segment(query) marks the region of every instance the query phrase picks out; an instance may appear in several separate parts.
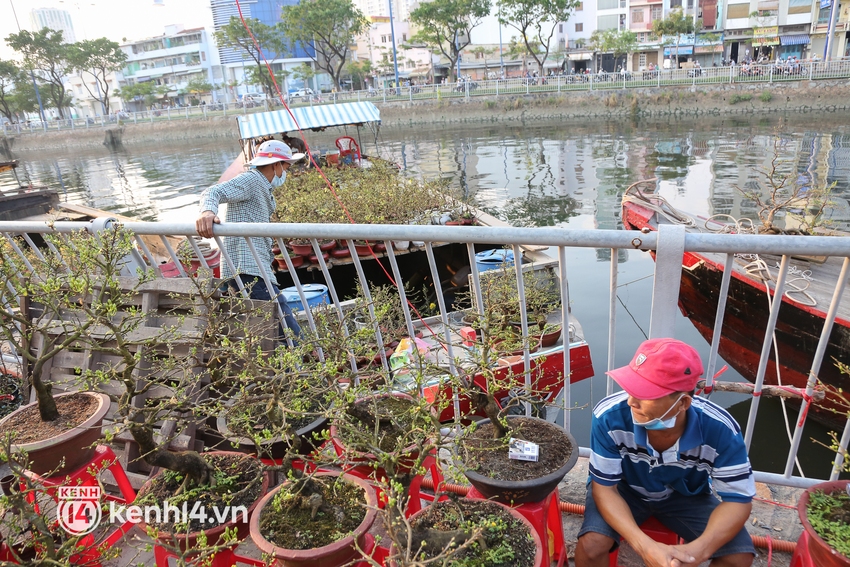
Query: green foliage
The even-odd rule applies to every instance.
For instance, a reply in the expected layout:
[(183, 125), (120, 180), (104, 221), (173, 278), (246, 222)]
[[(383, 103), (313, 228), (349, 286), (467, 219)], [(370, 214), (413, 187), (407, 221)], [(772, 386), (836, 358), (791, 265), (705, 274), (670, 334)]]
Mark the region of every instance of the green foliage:
[(580, 4), (579, 0), (498, 0), (500, 19), (500, 23), (514, 27), (520, 33), (520, 37), (526, 48), (538, 64), (540, 76), (543, 76), (543, 68), (552, 46), (552, 40), (556, 27), (561, 23), (568, 21), (573, 11)]
[(410, 41), (417, 43), (421, 43), (438, 52), (448, 59), (451, 76), (456, 80), (456, 63), (461, 51), (471, 43), (470, 35), (471, 30), (478, 26), (483, 18), (490, 14), (490, 0), (434, 0), (420, 3), (418, 7), (411, 12), (411, 22), (419, 26), (419, 30)]
[(206, 93), (210, 93), (214, 88), (212, 84), (205, 80), (205, 77), (201, 76), (194, 76), (187, 84), (185, 90), (190, 93), (200, 95)]
[(850, 523), (848, 519), (850, 515), (850, 495), (844, 491), (835, 492), (831, 494), (827, 494), (822, 491), (816, 491), (811, 493), (806, 515), (812, 527), (823, 540), (838, 552), (846, 557), (850, 557)]
[[(660, 38), (665, 35), (670, 36), (675, 36), (676, 60), (678, 63), (678, 50), (681, 35), (694, 33), (694, 23), (691, 17), (683, 12), (682, 8), (678, 7), (670, 11), (666, 18), (653, 21), (652, 32)], [(676, 67), (679, 67), (677, 62)]]
[(638, 44), (636, 34), (629, 30), (624, 30), (620, 31), (613, 29), (602, 30), (596, 29), (591, 35), (589, 44), (595, 52), (612, 53), (616, 56), (626, 56), (634, 52), (637, 48)]
[(747, 102), (752, 100), (753, 96), (748, 93), (735, 93), (730, 98), (729, 103), (733, 105), (742, 102)]
[(763, 91), (759, 97), (760, 102), (768, 103), (773, 99), (772, 94), (768, 91)]
[(21, 91), (20, 87), (25, 85), (27, 80), (26, 73), (17, 66), (15, 62), (0, 60), (0, 111), (8, 120), (12, 121), (16, 112), (22, 110), (16, 102), (16, 97)]
[(144, 105), (149, 107), (166, 96), (170, 89), (167, 85), (156, 85), (151, 81), (144, 81), (146, 82), (137, 83), (133, 85), (128, 85), (115, 91), (115, 94), (127, 102), (134, 100), (140, 100)]
[(64, 82), (69, 67), (68, 60), (69, 46), (63, 42), (63, 35), (61, 31), (57, 31), (47, 28), (43, 28), (37, 32), (30, 32), (26, 30), (11, 34), (5, 39), (8, 45), (23, 56), (26, 67), (39, 72), (47, 87), (47, 96), (59, 113), (60, 117), (65, 118), (65, 109), (68, 105), (69, 101), (66, 97)]
[(393, 165), (378, 162), (370, 168), (326, 168), (325, 173), (332, 184), (339, 200), (332, 194), (322, 176), (314, 170), (295, 175), (290, 175), (285, 185), (276, 191), (278, 207), (276, 213), (278, 222), (299, 223), (349, 223), (338, 201), (343, 203), (355, 223), (376, 224), (406, 224), (415, 220), (430, 221), (430, 212), (446, 206), (445, 183), (441, 181), (429, 181), (425, 182), (400, 175)]
[[(218, 46), (232, 48), (243, 51), (255, 63), (257, 70), (255, 77), (263, 80), (260, 84), (265, 92), (270, 95), (274, 92), (272, 84), (267, 74), (263, 74), (264, 64), (261, 55), (247, 31), (238, 17), (232, 16), (227, 24), (217, 31), (213, 35)], [(246, 24), (253, 34), (262, 50), (269, 54), (283, 55), (286, 51), (285, 39), (280, 27), (267, 25), (255, 18), (245, 18)]]
[(352, 0), (302, 0), (299, 4), (283, 6), (280, 25), (283, 32), (288, 39), (303, 45), (312, 44), (315, 53), (312, 57), (317, 67), (330, 75), (337, 89), (341, 89), (341, 79), (346, 62), (351, 59), (351, 46), (356, 43), (356, 38), (367, 29), (368, 23), (365, 17), (355, 6)]
[(88, 75), (94, 78), (96, 85), (93, 89), (87, 80), (83, 80), (83, 85), (93, 99), (101, 102), (104, 114), (110, 114), (110, 86), (109, 77), (113, 72), (120, 71), (127, 59), (126, 53), (120, 49), (119, 44), (104, 37), (93, 40), (85, 40), (68, 46), (67, 57), (69, 68), (78, 72), (84, 77)]

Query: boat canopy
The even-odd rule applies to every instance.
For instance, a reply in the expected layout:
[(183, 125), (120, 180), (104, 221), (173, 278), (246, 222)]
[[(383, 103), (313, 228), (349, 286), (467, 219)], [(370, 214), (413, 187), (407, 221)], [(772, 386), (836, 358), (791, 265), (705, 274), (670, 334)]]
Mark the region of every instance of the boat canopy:
[(290, 109), (296, 120), (297, 124), (286, 109), (256, 113), (237, 117), (241, 140), (248, 139), (302, 129), (322, 129), (333, 126), (358, 125), (370, 122), (380, 122), (380, 111), (372, 102), (351, 102), (345, 103), (294, 108)]

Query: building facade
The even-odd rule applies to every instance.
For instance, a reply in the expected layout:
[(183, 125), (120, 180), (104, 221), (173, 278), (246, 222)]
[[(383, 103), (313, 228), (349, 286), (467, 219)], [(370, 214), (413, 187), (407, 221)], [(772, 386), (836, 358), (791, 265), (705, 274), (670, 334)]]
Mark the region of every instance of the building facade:
[(58, 31), (62, 31), (65, 43), (74, 43), (77, 41), (71, 17), (69, 11), (53, 8), (37, 8), (30, 11), (30, 16), (31, 30), (38, 31), (46, 27)]

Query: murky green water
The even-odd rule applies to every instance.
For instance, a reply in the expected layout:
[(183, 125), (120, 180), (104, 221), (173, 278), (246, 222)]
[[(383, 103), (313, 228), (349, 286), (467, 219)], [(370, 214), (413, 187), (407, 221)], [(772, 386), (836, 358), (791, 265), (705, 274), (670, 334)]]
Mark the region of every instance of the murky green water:
[[(637, 180), (658, 177), (658, 191), (674, 205), (702, 217), (720, 213), (752, 217), (755, 213), (753, 202), (743, 197), (739, 188), (751, 190), (764, 183), (759, 169), (770, 168), (773, 154), (801, 185), (820, 187), (834, 183), (829, 219), (836, 228), (850, 228), (850, 123), (840, 117), (799, 115), (784, 119), (769, 117), (703, 119), (698, 121), (596, 122), (479, 126), (383, 131), (378, 135), (378, 155), (394, 160), (416, 175), (449, 177), (454, 187), (487, 211), (515, 225), (620, 229), (620, 201), (623, 190)], [(215, 182), (239, 150), (236, 140), (220, 140), (129, 148), (118, 151), (91, 149), (20, 153), (20, 176), (34, 183), (63, 188), (66, 200), (150, 220), (184, 222), (195, 217), (198, 195), (207, 186)], [(606, 394), (604, 373), (607, 357), (609, 250), (573, 250), (568, 253), (571, 303), (591, 347), (597, 377), (574, 386), (573, 401), (583, 408), (572, 411), (572, 428), (581, 443), (588, 444), (589, 408)], [(653, 262), (647, 254), (623, 250), (619, 257), (619, 299), (615, 365), (626, 364), (648, 329)], [(760, 412), (758, 433), (752, 453), (755, 467), (764, 470), (782, 470), (786, 452), (777, 431), (784, 429), (780, 404), (767, 401)], [(824, 435), (822, 428), (812, 426), (805, 436), (806, 456), (806, 475), (823, 477), (828, 473), (830, 455), (807, 441), (812, 434)], [(676, 335), (698, 347), (705, 356), (709, 348), (687, 320), (679, 318)], [(731, 408), (740, 421), (747, 419), (741, 396), (717, 394), (712, 398)], [(338, 133), (308, 134), (312, 148), (330, 149)], [(358, 136), (365, 154), (376, 154), (374, 133), (362, 128)], [(13, 185), (13, 177), (2, 175), (0, 189)], [(741, 379), (730, 369), (724, 379)]]

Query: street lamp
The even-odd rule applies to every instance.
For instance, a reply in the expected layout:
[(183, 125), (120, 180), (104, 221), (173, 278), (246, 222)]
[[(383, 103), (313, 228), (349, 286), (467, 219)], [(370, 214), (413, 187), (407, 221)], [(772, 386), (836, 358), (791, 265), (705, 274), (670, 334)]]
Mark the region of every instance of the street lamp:
[[(45, 114), (40, 94), (32, 67), (30, 67), (30, 74), (37, 100), (39, 108), (40, 115), (42, 123), (46, 122)], [(19, 33), (21, 32), (21, 30), (14, 5), (12, 1), (13, 0), (9, 0), (13, 13)]]
[(391, 31), (391, 37), (393, 52), (393, 60), (395, 80), (395, 86), (397, 89), (400, 88), (398, 72), (397, 58), (396, 47), (396, 42), (395, 38), (393, 17), (392, 4), (392, 0), (388, 0), (389, 6), (389, 11)]

